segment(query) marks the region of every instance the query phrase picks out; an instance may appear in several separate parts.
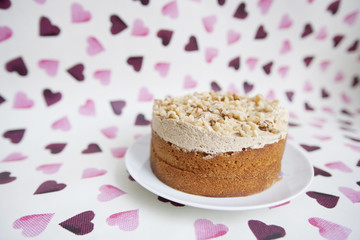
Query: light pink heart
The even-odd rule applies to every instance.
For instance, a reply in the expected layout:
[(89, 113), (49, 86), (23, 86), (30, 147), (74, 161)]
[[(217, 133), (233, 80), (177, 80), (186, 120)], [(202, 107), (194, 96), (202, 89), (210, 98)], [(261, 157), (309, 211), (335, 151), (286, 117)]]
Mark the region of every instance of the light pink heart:
[(321, 62), (320, 64), (320, 68), (323, 72), (324, 71), (327, 69), (331, 62), (329, 60), (325, 60)]
[(327, 35), (327, 31), (326, 27), (322, 27), (322, 29), (321, 27), (318, 33), (317, 32), (316, 39), (318, 40), (322, 40), (326, 39)]
[(283, 78), (285, 78), (289, 69), (289, 67), (287, 66), (282, 66), (280, 67), (279, 67), (278, 71), (279, 75)]
[(81, 23), (89, 21), (91, 18), (91, 13), (83, 8), (83, 6), (78, 3), (73, 3), (71, 6), (71, 18), (73, 23)]
[(144, 22), (140, 19), (135, 19), (133, 25), (131, 35), (136, 36), (147, 36), (149, 33), (149, 28), (145, 26)]
[(46, 1), (47, 0), (33, 0), (39, 4), (44, 4)]
[(290, 28), (292, 25), (292, 21), (287, 13), (286, 15), (285, 13), (281, 19), (279, 26), (279, 29), (283, 29)]
[(51, 174), (55, 173), (59, 170), (62, 165), (62, 163), (58, 163), (54, 164), (47, 164), (41, 165), (36, 168), (36, 170), (41, 171), (45, 174)]
[(346, 104), (350, 104), (351, 103), (351, 99), (344, 91), (341, 95), (342, 101)]
[(257, 58), (248, 58), (246, 61), (246, 63), (251, 71), (254, 70), (257, 64), (258, 60)]
[(52, 127), (52, 129), (56, 130), (58, 129), (64, 131), (69, 131), (71, 128), (71, 126), (69, 121), (67, 117), (64, 117), (54, 122), (51, 127)]
[(268, 12), (271, 5), (273, 1), (274, 0), (259, 0), (258, 3), (258, 7), (260, 8), (261, 12), (261, 13), (265, 15)]
[(99, 189), (100, 193), (97, 197), (97, 199), (101, 202), (106, 202), (118, 197), (127, 193), (118, 188), (114, 186), (110, 185), (102, 185)]
[(218, 49), (210, 47), (208, 48), (206, 48), (205, 51), (205, 58), (206, 62), (210, 63), (212, 62), (214, 58), (218, 56)]
[(23, 92), (20, 91), (15, 94), (15, 96), (13, 106), (13, 108), (18, 109), (25, 109), (32, 108), (34, 104), (34, 101), (28, 98), (26, 94)]
[(100, 170), (96, 168), (88, 168), (84, 170), (81, 178), (83, 179), (87, 178), (98, 177), (96, 176), (101, 176), (107, 173), (107, 171), (105, 170)]
[(272, 90), (270, 90), (266, 96), (265, 98), (268, 100), (271, 100), (272, 101), (276, 99), (275, 92)]
[(330, 114), (334, 114), (334, 110), (330, 107), (324, 107), (321, 109), (325, 112), (329, 113)]
[(342, 162), (338, 161), (339, 162), (333, 162), (325, 164), (325, 166), (331, 169), (335, 169), (343, 172), (348, 173), (352, 172), (352, 169), (347, 166)]
[(357, 152), (360, 152), (360, 146), (355, 145), (347, 143), (344, 145), (346, 146)]
[(338, 83), (338, 82), (342, 82), (344, 79), (344, 73), (342, 71), (338, 71), (335, 76), (334, 81)]
[(176, 19), (178, 16), (178, 9), (176, 0), (172, 1), (168, 3), (163, 6), (161, 11), (164, 16), (168, 16), (173, 19)]
[(22, 217), (18, 219), (13, 222), (13, 228), (16, 229), (22, 229), (22, 232), (23, 236), (28, 237), (34, 237), (40, 235), (46, 228), (50, 222), (53, 217), (55, 213), (50, 213), (46, 214), (39, 214), (27, 215)]
[(155, 70), (159, 73), (161, 77), (166, 77), (168, 74), (170, 67), (170, 63), (162, 62), (158, 63), (156, 63), (154, 69), (155, 67)]
[(310, 224), (318, 228), (321, 236), (328, 240), (332, 240), (345, 239), (349, 236), (352, 231), (352, 230), (348, 228), (334, 223), (321, 218), (315, 217), (308, 219), (308, 220)]
[(99, 41), (94, 37), (88, 37), (87, 41), (88, 45), (86, 50), (89, 56), (93, 56), (98, 54), (104, 51), (105, 50)]
[(146, 87), (144, 87), (140, 88), (140, 89), (138, 97), (138, 101), (143, 102), (148, 102), (153, 100), (153, 93), (152, 95)]
[(5, 26), (0, 26), (0, 42), (2, 42), (8, 39), (12, 36), (12, 31), (9, 27)]
[(117, 158), (121, 158), (124, 157), (125, 153), (126, 153), (127, 149), (126, 147), (118, 147), (116, 148), (112, 148), (111, 150), (113, 157)]
[(357, 18), (359, 11), (360, 10), (355, 10), (357, 11), (352, 12), (345, 16), (344, 21), (346, 23), (351, 26), (354, 25), (355, 22)]
[(38, 66), (42, 69), (44, 69), (46, 73), (50, 76), (56, 76), (58, 69), (59, 62), (58, 60), (54, 60), (44, 59), (45, 60), (41, 60), (38, 62)]
[(233, 30), (228, 30), (227, 35), (227, 44), (229, 45), (234, 43), (238, 41), (241, 37), (240, 33), (236, 32)]
[(216, 23), (217, 19), (215, 15), (210, 15), (212, 16), (204, 17), (202, 20), (204, 26), (206, 31), (209, 33), (213, 32), (214, 28), (214, 26)]
[(116, 138), (118, 130), (118, 127), (114, 126), (110, 126), (112, 127), (108, 127), (101, 130), (101, 131), (107, 138), (112, 139)]
[(313, 137), (321, 141), (327, 141), (332, 139), (332, 137), (330, 136), (316, 135), (313, 136)]
[(110, 81), (111, 74), (111, 70), (97, 70), (99, 71), (95, 71), (93, 77), (94, 75), (94, 78), (100, 81), (102, 85), (109, 85)]
[(340, 187), (338, 188), (340, 192), (344, 194), (352, 203), (360, 203), (360, 191), (356, 191), (351, 188), (345, 187)]
[(136, 140), (142, 137), (144, 135), (142, 134), (135, 134), (134, 137), (135, 141)]
[(320, 129), (323, 128), (323, 125), (318, 123), (310, 123), (308, 124), (312, 126)]
[(131, 231), (136, 230), (139, 224), (139, 209), (133, 210), (121, 212), (113, 214), (106, 219), (107, 224), (111, 226), (118, 226), (120, 230), (127, 231)]
[(19, 152), (15, 152), (10, 154), (1, 161), (3, 162), (11, 162), (20, 161), (25, 159), (29, 156), (21, 155), (23, 154)]
[(229, 91), (234, 94), (235, 93), (239, 93), (240, 92), (238, 88), (237, 90), (237, 86), (236, 88), (235, 84), (231, 83), (228, 88)]
[(289, 40), (285, 40), (282, 44), (280, 51), (281, 56), (282, 55), (289, 52), (291, 49), (291, 45)]
[(304, 84), (303, 90), (306, 92), (311, 92), (313, 89), (313, 87), (310, 81), (308, 80), (306, 80)]
[(228, 232), (228, 227), (222, 224), (213, 224), (213, 222), (209, 220), (205, 219), (197, 219), (194, 224), (196, 239), (198, 240), (202, 240), (214, 238), (224, 235)]
[(96, 115), (95, 104), (93, 100), (89, 99), (90, 100), (87, 100), (85, 104), (81, 106), (80, 106), (78, 110), (81, 115), (90, 116), (94, 116)]
[(289, 114), (289, 118), (294, 119), (298, 119), (298, 117), (295, 113), (290, 111)]
[(184, 89), (191, 89), (196, 87), (197, 86), (197, 82), (196, 80), (191, 77), (193, 76), (187, 75), (184, 77), (184, 81), (183, 85)]

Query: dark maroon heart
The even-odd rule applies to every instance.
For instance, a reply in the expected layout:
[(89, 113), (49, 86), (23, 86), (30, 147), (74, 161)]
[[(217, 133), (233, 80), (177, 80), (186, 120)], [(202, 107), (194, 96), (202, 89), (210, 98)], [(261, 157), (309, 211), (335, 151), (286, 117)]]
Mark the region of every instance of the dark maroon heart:
[(26, 76), (28, 73), (28, 71), (24, 61), (23, 61), (22, 57), (20, 57), (13, 59), (6, 63), (6, 70), (9, 72), (16, 72), (21, 76)]
[(94, 143), (90, 143), (86, 149), (81, 152), (84, 154), (88, 154), (102, 152), (101, 148), (97, 145), (99, 144)]
[(138, 56), (134, 57), (130, 57), (127, 59), (127, 63), (131, 66), (132, 66), (135, 71), (138, 72), (141, 70), (143, 61), (143, 57), (141, 56)]
[(1, 104), (6, 101), (5, 98), (3, 98), (0, 94), (0, 104)]
[(331, 177), (332, 175), (328, 172), (316, 167), (314, 167), (314, 176), (316, 176), (320, 175), (326, 177)]
[(350, 117), (354, 116), (353, 115), (353, 113), (346, 109), (342, 109), (341, 112), (341, 113)]
[(151, 121), (147, 120), (144, 115), (145, 114), (138, 114), (135, 121), (135, 125), (138, 126), (146, 126), (151, 124)]
[(11, 182), (17, 179), (15, 178), (17, 177), (11, 177), (10, 175), (12, 174), (9, 172), (1, 172), (0, 175), (0, 184), (6, 184)]
[(173, 31), (169, 30), (159, 30), (157, 33), (157, 37), (158, 37), (162, 40), (162, 44), (163, 46), (167, 46), (170, 42), (173, 34)]
[(293, 100), (294, 94), (296, 94), (292, 91), (288, 91), (284, 93), (286, 94), (286, 96), (291, 103)]
[(113, 35), (117, 34), (121, 32), (127, 28), (127, 24), (118, 16), (114, 14), (110, 16), (110, 20), (112, 25), (110, 30)]
[(299, 127), (300, 125), (301, 124), (290, 122), (288, 124), (289, 127)]
[(353, 137), (349, 136), (345, 136), (345, 138), (349, 139), (355, 142), (360, 142), (360, 139), (358, 138)]
[(19, 143), (22, 139), (24, 135), (25, 131), (25, 129), (19, 129), (15, 130), (12, 130), (6, 131), (3, 135), (4, 138), (8, 138), (13, 143)]
[(341, 120), (337, 121), (341, 124), (348, 125), (348, 126), (352, 126), (353, 124), (353, 122), (346, 120), (339, 119)]
[(353, 44), (349, 46), (350, 47), (346, 50), (349, 52), (353, 52), (356, 51), (358, 46), (359, 40), (355, 40)]
[(55, 36), (59, 35), (60, 31), (60, 28), (55, 25), (52, 24), (50, 20), (46, 17), (41, 17), (40, 20), (40, 28), (39, 32), (40, 36)]
[(305, 110), (310, 111), (314, 111), (315, 109), (308, 103), (306, 101), (304, 105), (305, 109)]
[(312, 152), (320, 149), (320, 148), (319, 146), (315, 146), (303, 144), (300, 144), (300, 146), (308, 152)]
[(312, 56), (307, 56), (309, 57), (305, 57), (303, 60), (306, 67), (310, 67), (309, 66), (313, 60), (315, 58)]
[(167, 199), (160, 196), (158, 196), (158, 200), (165, 203), (169, 202), (170, 203), (174, 206), (177, 207), (183, 207), (186, 205), (178, 203)]
[(260, 25), (257, 30), (255, 37), (255, 39), (265, 39), (267, 36), (267, 31), (266, 33), (265, 29), (263, 25)]
[(360, 181), (356, 182), (357, 184), (358, 185), (360, 186)]
[(54, 192), (63, 190), (66, 186), (66, 184), (60, 183), (55, 182), (57, 181), (50, 180), (48, 181), (46, 181), (39, 186), (35, 192), (34, 195), (46, 193)]
[(327, 10), (328, 11), (333, 15), (335, 15), (337, 12), (339, 8), (340, 2), (340, 0), (337, 0), (328, 5)]
[(188, 43), (185, 46), (185, 51), (196, 51), (200, 48), (198, 48), (197, 40), (195, 36), (191, 36), (189, 39)]
[(326, 89), (322, 88), (321, 90), (321, 94), (322, 98), (328, 98), (330, 96)]
[(338, 196), (331, 195), (323, 193), (313, 191), (309, 191), (305, 193), (310, 197), (316, 199), (319, 204), (327, 208), (333, 208), (337, 205), (339, 198)]
[(246, 4), (244, 3), (240, 3), (235, 12), (233, 16), (234, 18), (243, 19), (244, 19), (248, 16), (248, 12), (246, 10)]
[(306, 37), (312, 33), (313, 33), (313, 31), (312, 27), (310, 23), (307, 23), (304, 27), (304, 29), (301, 35), (301, 38), (305, 38)]
[(212, 81), (210, 85), (212, 91), (218, 92), (221, 91), (221, 87), (214, 81)]
[(359, 77), (358, 76), (354, 76), (353, 81), (352, 79), (351, 87), (353, 87), (353, 88), (357, 86), (359, 82)]
[(146, 6), (147, 5), (148, 5), (150, 0), (133, 0), (136, 1), (140, 1), (142, 5)]
[(11, 4), (11, 1), (9, 0), (1, 0), (0, 3), (0, 9), (5, 9), (3, 10), (10, 8)]
[(54, 143), (52, 144), (48, 144), (45, 148), (45, 149), (49, 149), (52, 154), (56, 154), (62, 152), (60, 151), (64, 151), (63, 150), (67, 144), (65, 143)]
[(74, 66), (69, 68), (68, 70), (67, 68), (67, 72), (78, 81), (83, 81), (85, 78), (83, 74), (84, 68), (85, 68), (83, 64), (80, 63), (75, 65)]
[(228, 63), (228, 67), (232, 67), (236, 70), (238, 70), (240, 67), (240, 57), (237, 57), (233, 59)]
[(258, 240), (267, 240), (279, 238), (283, 237), (287, 234), (286, 233), (285, 229), (280, 226), (274, 225), (268, 225), (258, 220), (248, 220), (248, 225), (251, 230), (255, 236)]
[(50, 106), (56, 103), (61, 100), (62, 96), (63, 95), (59, 92), (53, 92), (49, 89), (45, 89), (44, 91), (43, 89), (43, 94), (45, 101), (48, 107), (49, 106)]
[(360, 160), (358, 161), (356, 166), (359, 167), (360, 167)]
[(338, 46), (339, 43), (343, 40), (344, 36), (342, 35), (337, 35), (333, 37), (333, 44), (334, 48)]
[(94, 227), (94, 225), (91, 221), (94, 219), (95, 215), (93, 211), (85, 211), (66, 220), (58, 224), (60, 225), (60, 226), (77, 235), (84, 235), (89, 233), (93, 231)]
[(243, 86), (245, 94), (246, 94), (253, 90), (254, 86), (254, 85), (249, 83), (245, 81), (243, 84)]
[(219, 0), (217, 1), (220, 6), (223, 6), (225, 4), (226, 0)]
[(114, 113), (117, 115), (120, 115), (121, 114), (123, 109), (126, 105), (126, 102), (122, 100), (117, 100), (119, 101), (111, 101), (110, 103)]
[(273, 65), (273, 62), (272, 61), (264, 65), (262, 66), (264, 67), (262, 67), (265, 73), (268, 75), (271, 73), (271, 69)]

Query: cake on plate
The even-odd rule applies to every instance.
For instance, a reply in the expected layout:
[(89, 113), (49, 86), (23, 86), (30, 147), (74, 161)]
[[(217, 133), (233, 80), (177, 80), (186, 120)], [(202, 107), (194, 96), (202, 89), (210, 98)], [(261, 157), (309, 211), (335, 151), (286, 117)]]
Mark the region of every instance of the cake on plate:
[(191, 194), (212, 197), (231, 197), (246, 196), (261, 192), (267, 189), (280, 179), (281, 163), (286, 142), (288, 125), (288, 113), (285, 108), (280, 106), (277, 100), (272, 101), (264, 99), (261, 94), (252, 97), (234, 93), (205, 92), (189, 94), (183, 96), (154, 100), (151, 130), (152, 128), (150, 161), (152, 170), (159, 180), (173, 188)]

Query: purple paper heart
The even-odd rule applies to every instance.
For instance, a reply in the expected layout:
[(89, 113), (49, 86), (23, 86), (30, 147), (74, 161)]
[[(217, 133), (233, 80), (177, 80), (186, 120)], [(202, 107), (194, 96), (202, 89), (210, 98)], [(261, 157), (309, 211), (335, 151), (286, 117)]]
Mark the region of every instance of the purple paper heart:
[(212, 91), (218, 92), (221, 91), (221, 87), (214, 81), (211, 82), (211, 87)]
[(26, 76), (28, 73), (28, 71), (24, 61), (23, 61), (22, 57), (20, 57), (13, 59), (6, 63), (6, 70), (9, 72), (16, 72), (21, 76)]
[(335, 15), (337, 12), (339, 8), (340, 2), (340, 0), (337, 0), (328, 5), (327, 10), (328, 11), (333, 15)]
[(22, 139), (24, 135), (25, 131), (25, 129), (19, 129), (15, 130), (12, 130), (6, 131), (3, 135), (4, 138), (8, 138), (13, 143), (19, 143)]
[(145, 114), (138, 114), (135, 121), (135, 125), (138, 126), (146, 126), (151, 124), (151, 121), (147, 120), (144, 115)]
[(243, 85), (244, 90), (245, 94), (246, 94), (253, 90), (254, 86), (254, 85), (247, 82), (244, 82)]
[(355, 40), (353, 44), (349, 46), (350, 47), (346, 50), (349, 52), (353, 52), (356, 51), (358, 46), (359, 40)]
[(50, 106), (56, 103), (61, 100), (62, 96), (63, 95), (59, 92), (53, 92), (49, 89), (45, 89), (44, 91), (43, 89), (43, 94), (45, 101), (48, 107), (49, 106)]
[(294, 94), (296, 94), (292, 91), (288, 91), (284, 93), (286, 94), (286, 96), (291, 103), (293, 100)]
[(314, 176), (316, 176), (320, 175), (326, 177), (331, 177), (332, 175), (328, 172), (316, 167), (314, 167)]
[(131, 66), (132, 66), (135, 71), (138, 72), (141, 70), (143, 61), (143, 57), (141, 56), (138, 56), (134, 57), (130, 57), (127, 59), (127, 63)]
[(117, 34), (121, 32), (127, 28), (128, 27), (127, 25), (119, 16), (115, 15), (111, 15), (110, 17), (111, 25), (112, 23), (110, 31), (113, 35)]
[(353, 113), (346, 109), (342, 109), (341, 112), (341, 113), (350, 117), (354, 116), (353, 115)]
[(316, 199), (319, 204), (327, 208), (333, 208), (337, 205), (339, 198), (340, 197), (328, 194), (313, 191), (309, 191), (305, 193), (310, 197)]
[(16, 177), (11, 177), (10, 175), (12, 174), (9, 172), (1, 172), (0, 175), (0, 184), (4, 184), (12, 182), (12, 181), (16, 180)]
[(1, 0), (0, 3), (0, 9), (5, 9), (3, 10), (10, 8), (11, 4), (11, 1), (9, 0)]
[(251, 230), (257, 239), (261, 240), (270, 239), (274, 239), (283, 237), (287, 234), (286, 233), (285, 229), (280, 226), (274, 225), (268, 225), (258, 220), (249, 220), (248, 223), (248, 225)]
[(59, 35), (60, 31), (60, 28), (55, 25), (52, 24), (50, 20), (46, 17), (41, 17), (40, 20), (40, 30), (39, 32), (40, 36), (55, 36)]
[(333, 38), (333, 46), (334, 48), (338, 46), (341, 41), (343, 40), (344, 36), (342, 35), (335, 35)]
[(263, 25), (260, 25), (257, 30), (257, 31), (255, 35), (255, 39), (265, 39), (267, 36), (267, 31), (266, 33), (265, 29)]
[(226, 0), (217, 0), (218, 4), (221, 6), (223, 6), (225, 4)]
[(167, 46), (170, 42), (173, 34), (173, 31), (169, 30), (159, 30), (157, 33), (157, 37), (158, 37), (162, 40), (162, 44), (163, 46)]
[(5, 98), (3, 98), (0, 94), (0, 104), (1, 104), (6, 101)]
[(85, 78), (83, 74), (84, 69), (84, 65), (80, 63), (75, 65), (74, 66), (69, 68), (68, 70), (67, 68), (67, 72), (72, 76), (78, 81), (83, 81)]
[(313, 31), (312, 27), (310, 23), (306, 23), (308, 24), (305, 24), (304, 29), (301, 35), (301, 38), (304, 38), (311, 34)]
[(315, 110), (309, 103), (305, 102), (304, 104), (305, 110), (310, 111), (314, 111)]
[(54, 192), (63, 190), (66, 186), (66, 184), (60, 183), (55, 182), (57, 181), (50, 180), (48, 181), (46, 181), (39, 186), (35, 192), (34, 195), (46, 193)]
[(85, 211), (66, 220), (58, 224), (60, 225), (60, 226), (77, 235), (84, 235), (89, 233), (93, 231), (94, 227), (94, 225), (91, 221), (94, 219), (95, 215), (93, 211)]
[(136, 1), (140, 1), (143, 6), (144, 6), (148, 5), (150, 0), (133, 0)]
[(315, 146), (303, 144), (300, 144), (300, 146), (308, 152), (312, 152), (320, 149), (320, 148), (319, 146)]
[(327, 93), (327, 89), (326, 91), (323, 87), (321, 90), (321, 97), (324, 98), (328, 98), (330, 96), (328, 92)]
[(239, 56), (233, 59), (228, 63), (228, 67), (232, 67), (236, 70), (238, 70), (240, 67), (240, 58)]
[(196, 51), (200, 48), (198, 48), (197, 40), (195, 36), (191, 36), (189, 39), (188, 43), (185, 46), (185, 51)]
[(117, 100), (119, 101), (111, 101), (110, 103), (114, 113), (117, 115), (120, 115), (121, 114), (123, 109), (126, 105), (126, 102), (122, 100)]
[(273, 62), (272, 61), (266, 64), (262, 67), (265, 73), (268, 75), (271, 73), (271, 69), (273, 65)]
[(313, 56), (307, 56), (309, 57), (305, 57), (303, 60), (306, 67), (310, 67), (309, 66), (314, 58)]
[[(352, 81), (351, 86), (352, 88), (356, 87), (359, 83), (359, 77), (358, 76), (354, 76), (354, 77)], [(0, 97), (1, 99), (1, 95)], [(0, 102), (1, 104), (1, 100)]]
[(101, 148), (97, 145), (99, 144), (94, 143), (90, 143), (86, 149), (81, 152), (84, 154), (88, 154), (102, 152)]
[(246, 10), (246, 4), (244, 3), (240, 3), (235, 12), (233, 16), (234, 18), (243, 19), (244, 19), (248, 16), (248, 12)]
[(160, 196), (158, 196), (158, 200), (165, 203), (169, 202), (170, 203), (174, 206), (177, 207), (182, 207), (186, 205), (182, 204), (181, 204), (167, 199)]
[(45, 149), (49, 149), (52, 154), (56, 154), (62, 152), (60, 151), (64, 151), (63, 150), (67, 144), (65, 143), (54, 143), (52, 144), (48, 144), (45, 148)]

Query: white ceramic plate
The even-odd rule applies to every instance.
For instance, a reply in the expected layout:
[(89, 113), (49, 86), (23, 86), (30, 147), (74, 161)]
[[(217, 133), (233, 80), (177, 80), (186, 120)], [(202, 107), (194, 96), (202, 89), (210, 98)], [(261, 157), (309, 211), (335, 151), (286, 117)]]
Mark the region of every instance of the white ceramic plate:
[(151, 169), (149, 157), (150, 153), (150, 134), (138, 139), (127, 151), (125, 158), (125, 162), (127, 169), (130, 174), (138, 183), (151, 192), (172, 201), (195, 207), (218, 210), (247, 210), (275, 206), (286, 202), (301, 194), (310, 184), (314, 175), (312, 166), (306, 157), (295, 147), (287, 142), (282, 163), (282, 170), (283, 178), (268, 189), (260, 193), (245, 197), (216, 198), (199, 196), (185, 193), (174, 189), (161, 182), (153, 173)]

